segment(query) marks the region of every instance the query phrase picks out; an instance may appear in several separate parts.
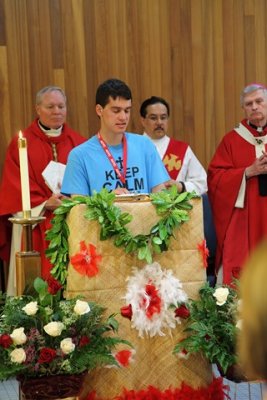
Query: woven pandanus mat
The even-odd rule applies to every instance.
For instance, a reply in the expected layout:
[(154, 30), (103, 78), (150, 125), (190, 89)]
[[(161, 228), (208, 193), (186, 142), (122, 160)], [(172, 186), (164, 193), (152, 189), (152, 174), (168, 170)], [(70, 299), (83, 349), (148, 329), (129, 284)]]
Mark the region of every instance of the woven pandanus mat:
[[(127, 278), (133, 274), (133, 267), (140, 269), (145, 267), (146, 262), (138, 260), (136, 256), (125, 254), (124, 249), (116, 248), (113, 244), (112, 239), (104, 241), (99, 239), (100, 229), (98, 223), (94, 221), (89, 221), (84, 218), (85, 205), (74, 206), (70, 212), (67, 221), (70, 230), (69, 243), (69, 250), (70, 256), (80, 253), (80, 241), (93, 244), (96, 248), (97, 253), (101, 255), (102, 259), (99, 265), (99, 273), (93, 277), (86, 277), (79, 274), (73, 267), (69, 265), (66, 295), (71, 298), (81, 293), (87, 300), (96, 302), (106, 307), (106, 315), (117, 313), (117, 318), (119, 322), (119, 335), (132, 343), (136, 351), (133, 362), (126, 368), (103, 368), (89, 373), (85, 392), (95, 390), (97, 394), (103, 398), (111, 398), (122, 392), (123, 388), (139, 390), (151, 385), (163, 390), (171, 386), (178, 387), (184, 382), (195, 388), (209, 384), (212, 378), (211, 369), (205, 359), (199, 355), (190, 356), (187, 360), (180, 359), (172, 354), (174, 346), (182, 337), (182, 324), (168, 331), (164, 331), (165, 335), (151, 337), (147, 336), (139, 337), (137, 330), (131, 327), (131, 321), (121, 316), (120, 311), (121, 307), (126, 305), (124, 298), (127, 288)], [(175, 238), (171, 239), (170, 247), (168, 251), (155, 256), (153, 260), (159, 263), (162, 269), (171, 270), (174, 276), (182, 282), (183, 288), (189, 297), (195, 298), (200, 287), (206, 279), (206, 271), (203, 267), (203, 260), (197, 246), (203, 241), (203, 215), (201, 198), (192, 200), (193, 208), (190, 212), (190, 220), (175, 231)], [(116, 204), (124, 211), (131, 214), (134, 218), (128, 227), (134, 235), (148, 233), (150, 229), (158, 220), (154, 206), (149, 202), (124, 202)]]

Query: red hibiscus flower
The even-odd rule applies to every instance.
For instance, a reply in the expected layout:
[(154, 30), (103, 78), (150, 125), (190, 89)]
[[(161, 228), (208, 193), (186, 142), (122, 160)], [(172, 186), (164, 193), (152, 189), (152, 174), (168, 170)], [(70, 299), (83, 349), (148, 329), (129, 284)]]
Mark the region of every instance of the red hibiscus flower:
[(91, 277), (97, 275), (98, 271), (98, 263), (102, 260), (102, 256), (97, 254), (96, 251), (96, 247), (92, 244), (89, 243), (86, 247), (85, 241), (81, 241), (80, 244), (80, 253), (78, 253), (70, 258), (70, 261), (76, 271), (80, 273), (81, 275), (85, 275)]
[(48, 292), (53, 295), (55, 295), (62, 287), (62, 285), (56, 279), (51, 276), (47, 279), (48, 288)]
[(84, 335), (85, 336), (81, 336), (79, 343), (79, 347), (82, 347), (90, 343), (90, 338), (88, 338), (88, 337)]
[(2, 346), (4, 348), (9, 348), (10, 346), (13, 342), (11, 338), (8, 334), (4, 334), (0, 335), (0, 346)]
[(132, 351), (130, 350), (120, 350), (122, 351), (118, 351), (115, 355), (115, 357), (117, 361), (121, 366), (126, 367), (129, 365), (132, 358)]
[(40, 352), (40, 357), (39, 355), (38, 363), (42, 364), (45, 363), (50, 363), (56, 356), (56, 350), (49, 348), (42, 348)]
[(149, 298), (148, 305), (147, 303), (147, 299), (144, 299), (144, 303), (146, 306), (146, 316), (150, 319), (152, 318), (155, 313), (159, 314), (161, 310), (161, 299), (158, 294), (158, 291), (155, 286), (151, 284), (147, 284), (146, 287), (146, 294), (147, 294)]
[(132, 307), (130, 303), (129, 305), (121, 307), (120, 311), (122, 316), (131, 320), (132, 316)]
[(184, 305), (183, 305), (179, 306), (179, 307), (175, 309), (175, 317), (179, 317), (185, 319), (186, 319), (190, 316), (190, 312), (188, 308)]
[(204, 238), (197, 246), (198, 250), (201, 252), (202, 256), (203, 264), (204, 268), (207, 268), (208, 264), (207, 259), (209, 255), (209, 250), (206, 245), (206, 241)]

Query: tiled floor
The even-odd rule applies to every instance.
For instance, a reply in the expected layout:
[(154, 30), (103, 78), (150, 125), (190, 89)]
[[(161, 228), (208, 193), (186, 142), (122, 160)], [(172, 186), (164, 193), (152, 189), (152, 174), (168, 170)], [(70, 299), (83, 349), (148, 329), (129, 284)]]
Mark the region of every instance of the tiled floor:
[[(246, 383), (236, 384), (227, 380), (224, 380), (224, 384), (229, 385), (229, 396), (230, 400), (262, 400), (263, 385), (259, 384), (250, 384)], [(0, 400), (19, 400), (18, 385), (16, 380), (11, 380), (0, 383)], [(42, 400), (41, 398), (37, 400)]]
[(5, 381), (0, 383), (0, 400), (18, 400), (19, 398), (18, 384), (16, 380), (11, 380), (11, 379), (7, 381)]

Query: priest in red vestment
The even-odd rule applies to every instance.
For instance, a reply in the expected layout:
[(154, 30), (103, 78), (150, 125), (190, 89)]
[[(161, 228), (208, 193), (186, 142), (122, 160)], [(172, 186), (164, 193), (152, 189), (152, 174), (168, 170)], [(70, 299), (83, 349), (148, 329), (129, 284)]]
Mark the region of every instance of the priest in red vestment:
[[(44, 254), (47, 245), (45, 239), (45, 232), (48, 228), (55, 208), (61, 204), (60, 188), (50, 187), (57, 174), (58, 168), (64, 169), (70, 150), (74, 147), (84, 142), (85, 138), (73, 130), (65, 123), (66, 117), (66, 97), (64, 92), (60, 87), (48, 86), (38, 92), (36, 98), (36, 110), (38, 117), (22, 132), (27, 141), (30, 194), (31, 207), (33, 216), (42, 215), (47, 218), (41, 223), (36, 225), (33, 230), (33, 249), (41, 253), (42, 265), (42, 274), (45, 279), (49, 276), (50, 265)], [(22, 209), (22, 204), (18, 144), (18, 137), (14, 136), (7, 150), (0, 190), (0, 257), (6, 261), (10, 260), (14, 264), (14, 251), (21, 250), (15, 247), (10, 255), (11, 234), (11, 227), (8, 218), (13, 215), (17, 215)], [(50, 170), (50, 183), (45, 181), (42, 173), (49, 164), (52, 168)], [(8, 281), (9, 293), (14, 295), (14, 277), (12, 282)], [(10, 264), (9, 275), (14, 275), (14, 267)]]
[(236, 128), (225, 135), (218, 147), (208, 169), (208, 192), (212, 208), (217, 238), (217, 247), (216, 262), (217, 272), (222, 272), (223, 283), (231, 283), (233, 278), (238, 278), (245, 260), (249, 254), (263, 238), (267, 233), (267, 112), (267, 87), (257, 84), (252, 84), (245, 87), (241, 94), (241, 105), (245, 113), (245, 117)]

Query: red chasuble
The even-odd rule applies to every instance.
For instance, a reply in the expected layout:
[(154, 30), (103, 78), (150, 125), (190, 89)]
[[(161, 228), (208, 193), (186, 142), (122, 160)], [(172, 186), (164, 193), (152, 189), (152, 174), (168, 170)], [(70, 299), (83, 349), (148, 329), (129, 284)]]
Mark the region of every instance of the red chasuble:
[[(217, 270), (222, 262), (223, 267), (224, 283), (230, 284), (233, 277), (238, 277), (245, 260), (248, 255), (263, 238), (267, 233), (267, 197), (259, 196), (258, 177), (252, 177), (246, 181), (246, 188), (244, 208), (236, 208), (235, 205), (237, 199), (245, 168), (253, 163), (256, 157), (255, 150), (255, 146), (249, 143), (234, 130), (225, 135), (218, 147), (208, 169), (208, 194), (212, 208), (217, 238), (217, 243), (216, 266)], [(259, 136), (258, 132), (247, 124), (243, 119), (242, 124), (255, 136)]]
[[(37, 119), (22, 133), (27, 139), (28, 160), (31, 207), (34, 208), (50, 198), (52, 193), (46, 184), (42, 176), (42, 172), (49, 162), (53, 160), (52, 143), (56, 145), (58, 162), (66, 164), (68, 155), (71, 149), (87, 140), (76, 132), (64, 124), (61, 135), (58, 137), (49, 138), (40, 130)], [(8, 217), (17, 212), (22, 210), (22, 204), (20, 178), (19, 157), (17, 137), (13, 137), (7, 151), (0, 191), (0, 257), (8, 262), (11, 238), (10, 233), (11, 231)], [(45, 239), (45, 232), (50, 226), (50, 221), (53, 216), (51, 211), (46, 210), (44, 214), (46, 220), (42, 223), (37, 225), (33, 230), (33, 246), (34, 250), (39, 251), (42, 258), (42, 274), (45, 279), (49, 275), (50, 265), (44, 253), (47, 246)]]
[(164, 164), (171, 179), (176, 180), (182, 165), (186, 151), (188, 147), (188, 144), (184, 142), (175, 140), (171, 137), (167, 148), (163, 158), (162, 160)]

